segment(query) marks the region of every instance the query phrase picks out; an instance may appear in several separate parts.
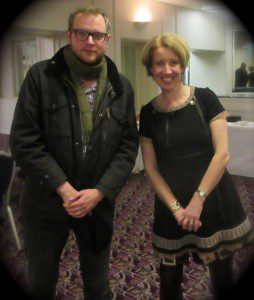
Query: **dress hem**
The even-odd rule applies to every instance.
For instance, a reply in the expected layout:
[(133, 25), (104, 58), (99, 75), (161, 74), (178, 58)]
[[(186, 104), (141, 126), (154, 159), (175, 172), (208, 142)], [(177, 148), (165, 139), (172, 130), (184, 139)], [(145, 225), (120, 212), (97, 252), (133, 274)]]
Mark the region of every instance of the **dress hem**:
[[(157, 262), (161, 262), (164, 259), (171, 261), (169, 264), (175, 264), (178, 259), (189, 254), (195, 254), (201, 262), (206, 265), (213, 261), (217, 259), (221, 259), (227, 256), (233, 252), (242, 248), (247, 244), (253, 243), (254, 239), (254, 233), (249, 222), (248, 217), (244, 222), (235, 228), (227, 231), (222, 231), (218, 232), (212, 236), (207, 238), (201, 238), (193, 234), (185, 236), (183, 239), (175, 240), (170, 240), (160, 237), (153, 233), (153, 245), (155, 253), (155, 258)], [(175, 246), (177, 242), (178, 247)]]

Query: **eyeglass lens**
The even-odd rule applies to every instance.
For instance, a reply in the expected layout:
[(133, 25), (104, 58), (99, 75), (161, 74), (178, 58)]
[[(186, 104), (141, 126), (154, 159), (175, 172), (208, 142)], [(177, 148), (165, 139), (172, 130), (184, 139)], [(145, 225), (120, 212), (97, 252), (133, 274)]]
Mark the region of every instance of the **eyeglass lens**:
[(106, 33), (96, 32), (91, 33), (83, 30), (76, 29), (72, 30), (74, 31), (75, 35), (78, 40), (86, 40), (89, 36), (93, 36), (92, 37), (94, 41), (103, 42), (105, 39), (107, 35)]

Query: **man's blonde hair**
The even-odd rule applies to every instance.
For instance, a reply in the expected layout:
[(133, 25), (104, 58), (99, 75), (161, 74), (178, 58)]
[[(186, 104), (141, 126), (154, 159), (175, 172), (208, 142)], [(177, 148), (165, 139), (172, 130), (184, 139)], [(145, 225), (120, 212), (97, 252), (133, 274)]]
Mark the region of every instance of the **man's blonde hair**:
[(84, 6), (79, 8), (78, 8), (73, 12), (70, 15), (68, 21), (68, 30), (72, 30), (73, 28), (74, 21), (76, 16), (81, 13), (81, 14), (88, 15), (93, 15), (97, 16), (98, 15), (102, 15), (105, 21), (106, 27), (106, 33), (108, 33), (110, 28), (110, 25), (109, 20), (104, 11), (99, 8), (92, 6)]
[(179, 36), (175, 34), (171, 33), (164, 33), (162, 34), (154, 37), (149, 40), (146, 44), (142, 52), (142, 63), (146, 68), (146, 69), (148, 76), (152, 76), (151, 69), (153, 61), (153, 55), (155, 50), (160, 47), (164, 47), (173, 50), (179, 58), (181, 66), (184, 70), (185, 70), (188, 64), (190, 56), (190, 52), (189, 47), (186, 41)]

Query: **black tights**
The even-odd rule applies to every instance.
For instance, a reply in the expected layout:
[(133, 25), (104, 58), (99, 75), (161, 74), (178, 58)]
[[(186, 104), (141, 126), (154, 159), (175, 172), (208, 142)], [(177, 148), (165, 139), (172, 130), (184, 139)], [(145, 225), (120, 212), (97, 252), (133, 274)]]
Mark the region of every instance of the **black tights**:
[(181, 285), (183, 277), (183, 265), (170, 266), (168, 265), (161, 264), (160, 267), (160, 300), (178, 300), (183, 299), (182, 296), (182, 292)]
[[(160, 300), (178, 300), (183, 299), (181, 285), (183, 277), (183, 265), (179, 265), (173, 266), (161, 264), (160, 267)], [(233, 286), (233, 276), (232, 261), (232, 257), (228, 257), (219, 261), (215, 261), (209, 265), (210, 275), (213, 289), (214, 299), (219, 299), (228, 292)]]
[(216, 261), (212, 262), (209, 266), (210, 275), (212, 286), (213, 291), (214, 299), (223, 299), (226, 294), (233, 288), (234, 282), (233, 275), (233, 271), (232, 256)]

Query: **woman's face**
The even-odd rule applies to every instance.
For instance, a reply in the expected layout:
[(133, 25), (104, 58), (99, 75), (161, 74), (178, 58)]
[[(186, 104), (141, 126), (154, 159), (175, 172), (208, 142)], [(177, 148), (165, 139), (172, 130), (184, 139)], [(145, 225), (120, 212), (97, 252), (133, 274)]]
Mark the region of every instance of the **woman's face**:
[(174, 51), (168, 48), (164, 47), (159, 47), (154, 51), (153, 56), (151, 71), (153, 78), (163, 91), (167, 91), (171, 90), (182, 81), (181, 76), (182, 72), (184, 71), (180, 64), (180, 60)]

